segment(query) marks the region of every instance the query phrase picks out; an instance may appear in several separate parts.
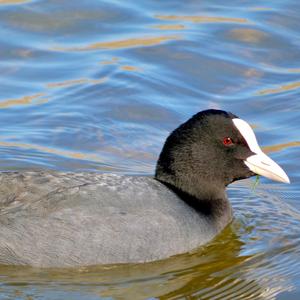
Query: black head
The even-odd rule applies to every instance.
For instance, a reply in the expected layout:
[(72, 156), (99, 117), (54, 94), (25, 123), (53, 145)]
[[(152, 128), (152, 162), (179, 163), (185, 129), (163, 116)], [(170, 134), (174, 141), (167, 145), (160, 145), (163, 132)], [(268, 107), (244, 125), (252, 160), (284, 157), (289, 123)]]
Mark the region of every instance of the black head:
[(236, 180), (246, 178), (256, 174), (247, 167), (244, 161), (255, 154), (250, 148), (244, 137), (234, 123), (233, 120), (239, 118), (231, 113), (219, 110), (206, 110), (195, 115), (172, 132), (167, 139), (162, 150), (157, 163), (155, 178), (164, 183), (165, 183), (196, 197), (210, 197), (217, 194), (224, 193), (226, 186)]

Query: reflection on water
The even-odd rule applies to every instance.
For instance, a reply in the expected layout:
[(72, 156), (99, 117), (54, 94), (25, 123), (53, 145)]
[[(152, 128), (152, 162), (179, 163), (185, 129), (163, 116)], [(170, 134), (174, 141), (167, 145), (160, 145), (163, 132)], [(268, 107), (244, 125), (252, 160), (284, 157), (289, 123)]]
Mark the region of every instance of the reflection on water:
[(118, 63), (119, 59), (118, 57), (112, 57), (111, 60), (101, 61), (100, 63), (104, 65), (106, 65)]
[(67, 80), (62, 82), (48, 83), (46, 86), (46, 87), (51, 88), (58, 88), (70, 86), (81, 84), (98, 84), (103, 83), (108, 79), (104, 77), (105, 78), (96, 79), (80, 78), (82, 79)]
[(32, 0), (0, 0), (0, 5), (3, 4), (3, 5), (12, 4), (18, 4), (25, 3), (30, 1)]
[(298, 89), (300, 86), (300, 82), (292, 82), (294, 83), (290, 83), (282, 85), (281, 85), (277, 87), (266, 89), (265, 89), (258, 91), (258, 94), (263, 95), (267, 94), (271, 94), (278, 93), (291, 90)]
[(155, 25), (154, 28), (157, 28), (163, 30), (182, 30), (186, 28), (184, 25), (178, 24), (165, 24), (163, 25)]
[(268, 153), (273, 152), (278, 152), (291, 147), (300, 147), (300, 141), (296, 141), (292, 142), (289, 142), (284, 144), (280, 144), (276, 145), (268, 146), (263, 147), (264, 152)]
[(220, 17), (206, 16), (189, 16), (169, 15), (157, 15), (154, 17), (161, 20), (180, 21), (186, 21), (196, 23), (244, 23), (248, 23), (250, 22), (246, 19), (240, 18), (234, 18), (224, 17), (218, 16)]
[(0, 109), (8, 108), (13, 106), (28, 105), (33, 105), (42, 104), (48, 101), (47, 98), (43, 97), (46, 95), (44, 93), (41, 93), (37, 94), (28, 96), (24, 96), (20, 98), (16, 99), (10, 99), (4, 100), (0, 102)]
[(253, 190), (249, 180), (230, 186), (229, 195), (235, 211), (235, 221), (206, 247), (162, 261), (148, 264), (101, 266), (67, 270), (48, 270), (0, 266), (1, 280), (0, 292), (3, 299), (100, 299), (143, 299), (153, 297), (160, 299), (287, 299), (292, 295), (298, 300), (300, 292), (300, 203), (299, 81), (300, 57), (298, 33), (300, 24), (300, 2), (293, 0), (264, 3), (238, 0), (226, 3), (219, 1), (145, 1), (141, 2), (73, 1), (36, 1), (0, 0), (0, 75), (1, 79), (0, 100), (0, 170), (43, 169), (129, 173), (134, 174), (153, 174), (155, 163), (163, 143), (169, 132), (196, 112), (208, 108), (226, 109), (254, 124), (259, 141), (267, 152), (287, 171), (292, 183), (284, 186), (260, 178), (260, 184)]
[(245, 29), (239, 28), (241, 29), (234, 29), (229, 32), (229, 36), (232, 38), (236, 39), (243, 42), (254, 43), (258, 43), (260, 42), (267, 37), (267, 34), (261, 31), (253, 29)]
[(120, 70), (129, 71), (141, 71), (141, 69), (133, 66), (126, 65), (119, 67), (122, 69)]
[(156, 36), (158, 37), (136, 38), (132, 38), (124, 40), (120, 40), (108, 42), (99, 42), (91, 44), (86, 46), (76, 48), (64, 48), (56, 47), (55, 50), (66, 51), (84, 51), (88, 50), (105, 49), (119, 49), (136, 47), (143, 46), (141, 47), (148, 46), (153, 46), (169, 41), (176, 40), (180, 39), (180, 36)]

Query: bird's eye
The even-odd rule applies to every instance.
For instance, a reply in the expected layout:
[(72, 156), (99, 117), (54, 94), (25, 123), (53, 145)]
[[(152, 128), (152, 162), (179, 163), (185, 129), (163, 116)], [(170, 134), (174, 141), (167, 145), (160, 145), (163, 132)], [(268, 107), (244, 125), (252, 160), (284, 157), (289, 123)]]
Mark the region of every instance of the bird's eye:
[(233, 144), (233, 140), (229, 137), (225, 137), (223, 140), (223, 145), (228, 146), (232, 145)]

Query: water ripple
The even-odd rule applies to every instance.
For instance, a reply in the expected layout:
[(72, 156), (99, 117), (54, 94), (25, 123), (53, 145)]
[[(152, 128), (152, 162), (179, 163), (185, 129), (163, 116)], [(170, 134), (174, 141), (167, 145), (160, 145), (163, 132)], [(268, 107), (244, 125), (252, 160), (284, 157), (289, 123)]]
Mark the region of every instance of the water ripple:
[(1, 266), (1, 298), (76, 299), (157, 299), (288, 299), (290, 295), (299, 298), (300, 266), (300, 204), (299, 83), (300, 64), (299, 39), (299, 1), (292, 0), (263, 3), (251, 3), (247, 1), (130, 1), (54, 1), (0, 0), (0, 74), (1, 80), (0, 99), (0, 162), (2, 170), (41, 169), (106, 172), (152, 175), (159, 152), (168, 133), (196, 112), (210, 107), (229, 110), (256, 125), (255, 130), (264, 150), (282, 165), (291, 179), (291, 185), (271, 184), (263, 178), (253, 192), (251, 180), (229, 186), (229, 195), (234, 207), (235, 219), (219, 236), (206, 246), (192, 252), (150, 264), (102, 266), (67, 270), (47, 270)]

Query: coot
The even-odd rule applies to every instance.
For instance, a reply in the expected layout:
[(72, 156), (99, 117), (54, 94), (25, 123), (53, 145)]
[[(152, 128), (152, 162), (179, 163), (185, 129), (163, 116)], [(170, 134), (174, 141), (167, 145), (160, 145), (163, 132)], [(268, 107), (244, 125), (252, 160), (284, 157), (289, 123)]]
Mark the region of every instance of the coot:
[(166, 140), (158, 160), (154, 177), (87, 173), (66, 173), (45, 171), (37, 172), (4, 172), (0, 174), (0, 264), (27, 265), (42, 267), (63, 267), (118, 263), (140, 263), (163, 259), (174, 255), (192, 250), (210, 241), (232, 220), (232, 210), (224, 188), (233, 181), (259, 174), (275, 180), (288, 183), (289, 179), (285, 173), (276, 163), (263, 153), (257, 143), (254, 133), (249, 124), (230, 113), (219, 110), (206, 110), (197, 114), (173, 131)]

